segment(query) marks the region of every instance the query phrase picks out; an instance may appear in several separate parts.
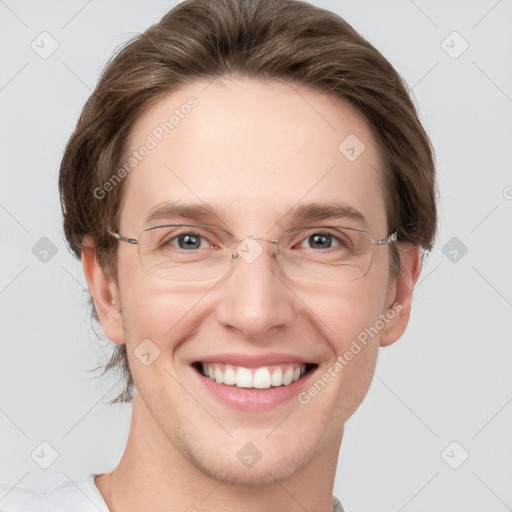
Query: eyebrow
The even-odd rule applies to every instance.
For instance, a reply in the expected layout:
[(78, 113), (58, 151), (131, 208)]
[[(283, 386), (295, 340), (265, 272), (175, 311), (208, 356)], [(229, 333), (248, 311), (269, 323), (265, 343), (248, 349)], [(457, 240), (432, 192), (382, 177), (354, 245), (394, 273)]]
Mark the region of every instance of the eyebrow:
[(305, 222), (313, 222), (339, 218), (348, 219), (361, 224), (365, 227), (367, 227), (367, 223), (366, 219), (362, 213), (356, 209), (348, 205), (341, 203), (333, 203), (331, 202), (326, 204), (312, 203), (300, 205), (290, 211), (285, 217), (297, 218)]
[(148, 224), (156, 220), (160, 220), (172, 218), (176, 218), (199, 221), (209, 220), (213, 217), (219, 218), (219, 214), (210, 206), (203, 204), (182, 204), (168, 201), (159, 204), (150, 210), (146, 218), (145, 223)]
[[(346, 204), (329, 202), (330, 203), (314, 203), (302, 204), (293, 208), (282, 217), (278, 223), (284, 219), (295, 220), (302, 222), (314, 222), (335, 219), (348, 219), (363, 225), (363, 227), (367, 227), (367, 221), (363, 214), (356, 209)], [(224, 215), (211, 206), (204, 204), (184, 204), (166, 201), (157, 205), (150, 210), (145, 220), (146, 226), (156, 220), (175, 219), (192, 220), (198, 222), (210, 222), (212, 218), (223, 219)]]

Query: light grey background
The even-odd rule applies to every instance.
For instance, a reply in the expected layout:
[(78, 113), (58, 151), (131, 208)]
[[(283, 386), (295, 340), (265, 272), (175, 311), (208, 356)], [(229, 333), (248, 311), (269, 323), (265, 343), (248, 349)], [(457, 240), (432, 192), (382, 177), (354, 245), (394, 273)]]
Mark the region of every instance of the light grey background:
[[(512, 4), (510, 0), (449, 1), (394, 0), (389, 2), (319, 0), (313, 3), (337, 12), (365, 36), (389, 59), (411, 86), (422, 119), (436, 149), (440, 195), (440, 234), (416, 290), (411, 325), (401, 341), (382, 351), (373, 385), (363, 405), (347, 425), (335, 488), (348, 511), (411, 512), (427, 511), (501, 512), (512, 508), (512, 346), (511, 342), (512, 282), (511, 263), (512, 241)], [(98, 379), (88, 370), (105, 360), (111, 344), (98, 342), (92, 330), (81, 268), (66, 250), (62, 234), (57, 185), (59, 163), (65, 144), (105, 62), (117, 46), (158, 20), (174, 3), (169, 1), (37, 1), (0, 0), (0, 160), (1, 176), (0, 201), (1, 242), (0, 287), (1, 321), (0, 366), (0, 481), (40, 491), (85, 474), (110, 470), (121, 456), (128, 433), (131, 406), (106, 406), (115, 391), (116, 376)], [(46, 60), (32, 49), (31, 44), (50, 50), (52, 42), (45, 30), (59, 45)], [(46, 236), (58, 251), (44, 255), (36, 244)], [(52, 448), (39, 443), (48, 442), (59, 456), (47, 470), (39, 466), (52, 460)]]

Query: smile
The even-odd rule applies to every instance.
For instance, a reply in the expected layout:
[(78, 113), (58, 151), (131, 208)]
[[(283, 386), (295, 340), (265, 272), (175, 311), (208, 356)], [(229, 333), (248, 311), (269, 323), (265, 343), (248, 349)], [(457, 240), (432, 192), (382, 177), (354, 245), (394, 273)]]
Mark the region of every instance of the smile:
[(223, 363), (197, 362), (192, 366), (204, 376), (217, 383), (239, 388), (254, 389), (260, 390), (287, 386), (299, 380), (316, 366), (315, 364), (293, 363), (286, 363), (250, 368)]

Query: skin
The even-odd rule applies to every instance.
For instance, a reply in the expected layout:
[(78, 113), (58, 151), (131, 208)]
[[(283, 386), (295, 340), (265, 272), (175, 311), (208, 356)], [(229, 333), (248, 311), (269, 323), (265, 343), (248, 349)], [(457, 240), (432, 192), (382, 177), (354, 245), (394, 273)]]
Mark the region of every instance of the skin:
[[(366, 277), (342, 285), (295, 280), (280, 275), (270, 247), (252, 263), (239, 262), (229, 275), (214, 286), (199, 288), (152, 278), (142, 270), (135, 245), (119, 243), (117, 282), (105, 275), (98, 264), (92, 245), (84, 240), (83, 267), (105, 334), (116, 344), (126, 343), (136, 389), (131, 427), (126, 450), (114, 472), (96, 477), (96, 483), (110, 508), (119, 511), (201, 510), (218, 511), (296, 510), (299, 503), (306, 511), (331, 511), (332, 490), (344, 425), (363, 399), (369, 388), (379, 349), (396, 341), (403, 334), (409, 319), (411, 295), (419, 273), (419, 247), (400, 244), (402, 272), (397, 280), (390, 275), (388, 246), (376, 247), (371, 268)], [(152, 106), (133, 128), (129, 147), (136, 150), (159, 124), (193, 95), (199, 103), (128, 176), (118, 229), (123, 236), (138, 237), (149, 209), (166, 200), (178, 200), (184, 204), (204, 202), (217, 210), (218, 216), (205, 223), (227, 226), (237, 237), (255, 233), (271, 239), (302, 223), (286, 215), (298, 204), (342, 202), (360, 211), (366, 217), (367, 229), (375, 240), (388, 237), (382, 181), (383, 165), (375, 141), (364, 119), (346, 103), (306, 88), (287, 84), (226, 77), (221, 81), (188, 85)], [(233, 352), (259, 355), (274, 352), (298, 355), (318, 364), (315, 381), (344, 353), (361, 332), (372, 324), (396, 302), (402, 308), (307, 406), (294, 399), (267, 411), (242, 411), (219, 402), (202, 388), (189, 362), (208, 355)], [(133, 354), (140, 341), (149, 338), (161, 351), (152, 365), (144, 366)], [(367, 147), (352, 163), (337, 148), (349, 134), (355, 134)], [(263, 457), (250, 469), (240, 462), (236, 453), (249, 441), (261, 451)], [(364, 227), (356, 221), (340, 220), (338, 224)]]

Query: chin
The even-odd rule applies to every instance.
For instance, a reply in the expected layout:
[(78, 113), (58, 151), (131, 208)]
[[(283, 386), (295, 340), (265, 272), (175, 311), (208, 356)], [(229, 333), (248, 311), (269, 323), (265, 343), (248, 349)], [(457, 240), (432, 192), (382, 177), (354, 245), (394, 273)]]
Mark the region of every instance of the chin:
[(301, 454), (285, 455), (280, 457), (274, 452), (271, 457), (262, 458), (251, 467), (247, 467), (237, 459), (234, 460), (226, 457), (219, 457), (216, 462), (213, 462), (211, 457), (205, 457), (203, 451), (202, 454), (196, 454), (188, 453), (187, 456), (193, 465), (206, 476), (223, 484), (232, 486), (257, 487), (274, 484), (275, 482), (283, 481), (291, 477), (301, 469), (307, 462)]

